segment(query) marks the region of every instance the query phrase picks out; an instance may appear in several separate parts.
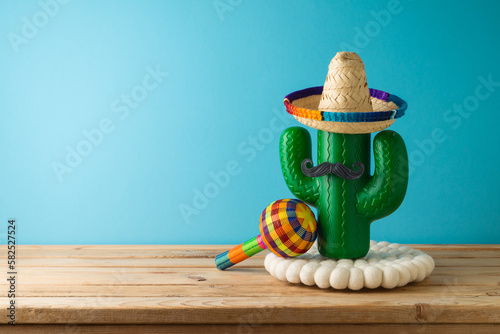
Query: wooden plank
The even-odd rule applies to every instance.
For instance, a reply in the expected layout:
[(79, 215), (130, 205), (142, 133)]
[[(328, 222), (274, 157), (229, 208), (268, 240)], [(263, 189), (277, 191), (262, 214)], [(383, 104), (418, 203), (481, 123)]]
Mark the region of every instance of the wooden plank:
[[(137, 250), (115, 249), (72, 249), (17, 249), (17, 254), (19, 259), (32, 258), (40, 259), (53, 258), (109, 258), (113, 259), (118, 258), (201, 258), (214, 258), (223, 251), (221, 250), (173, 250), (167, 249)], [(264, 251), (254, 256), (258, 258), (264, 258), (268, 251)], [(1, 254), (0, 258), (6, 259), (6, 252)]]
[[(120, 246), (21, 246), (18, 255), (18, 275), (17, 295), (18, 319), (19, 323), (64, 324), (189, 324), (206, 323), (239, 326), (243, 324), (274, 324), (295, 325), (313, 324), (323, 331), (322, 324), (378, 324), (459, 323), (500, 324), (500, 245), (419, 245), (436, 259), (436, 268), (432, 275), (424, 281), (393, 290), (382, 289), (355, 291), (339, 291), (286, 283), (270, 276), (263, 267), (264, 252), (225, 272), (216, 271), (213, 257), (230, 246), (149, 245)], [(0, 288), (7, 292), (7, 281), (1, 281)], [(9, 299), (1, 297), (0, 305), (7, 305)], [(5, 317), (7, 310), (0, 308), (0, 315)]]
[[(160, 249), (154, 250), (136, 250), (108, 249), (104, 250), (92, 249), (87, 250), (83, 249), (67, 249), (63, 250), (45, 249), (38, 250), (30, 249), (17, 252), (24, 258), (109, 258), (213, 258), (221, 252), (228, 249), (220, 250), (197, 250), (199, 249), (183, 250)], [(467, 251), (453, 250), (425, 250), (426, 253), (436, 258), (474, 258), (478, 259), (487, 258), (500, 258), (500, 251), (494, 250)], [(268, 250), (264, 250), (253, 257), (263, 258), (268, 254)], [(6, 253), (1, 253), (0, 258), (6, 258)]]
[(109, 244), (105, 245), (18, 245), (18, 248), (23, 249), (46, 250), (64, 250), (68, 249), (91, 250), (115, 250), (119, 249), (128, 251), (141, 250), (193, 250), (191, 249), (200, 250), (205, 250), (220, 251), (234, 247), (236, 245), (171, 245), (150, 245), (152, 244), (144, 245), (136, 245), (138, 244), (130, 245), (122, 244), (112, 245)]
[(459, 258), (457, 259), (466, 258), (500, 258), (500, 250), (466, 250), (468, 251), (462, 250), (434, 250), (424, 250), (426, 254), (430, 255), (434, 258)]
[[(177, 273), (161, 274), (146, 276), (140, 273), (130, 274), (125, 274), (116, 273), (104, 278), (102, 275), (88, 275), (83, 273), (80, 275), (59, 275), (55, 277), (51, 275), (34, 275), (18, 277), (18, 284), (25, 285), (33, 284), (42, 285), (51, 285), (72, 284), (97, 286), (102, 285), (108, 286), (127, 285), (160, 285), (164, 286), (177, 285), (193, 285), (200, 286), (205, 285), (209, 286), (218, 285), (246, 285), (251, 284), (260, 285), (264, 284), (275, 287), (283, 287), (289, 284), (272, 277), (266, 272), (257, 273), (248, 278), (245, 276), (222, 277), (192, 272), (193, 273), (181, 274)], [(444, 275), (440, 276), (435, 275), (428, 278), (421, 282), (411, 284), (417, 286), (488, 286), (494, 289), (500, 287), (500, 277), (496, 276), (448, 276)], [(0, 289), (7, 290), (7, 284), (2, 283)]]
[(36, 334), (80, 333), (111, 334), (119, 333), (126, 334), (154, 334), (158, 333), (191, 334), (252, 333), (266, 334), (289, 333), (304, 333), (327, 334), (335, 333), (352, 334), (368, 333), (373, 334), (441, 334), (445, 333), (462, 334), (491, 334), (500, 332), (500, 326), (493, 324), (421, 324), (417, 325), (395, 324), (372, 324), (368, 325), (346, 324), (324, 325), (311, 324), (279, 325), (263, 325), (244, 322), (236, 325), (101, 325), (41, 325), (19, 325), (14, 328), (10, 326), (0, 326), (0, 332), (7, 334), (15, 333)]
[[(268, 296), (272, 297), (287, 296), (319, 296), (332, 295), (336, 298), (353, 297), (359, 296), (358, 292), (328, 290), (287, 283), (268, 285), (242, 284), (238, 285), (224, 284), (199, 285), (195, 284), (135, 285), (96, 285), (62, 284), (51, 285), (45, 284), (25, 284), (21, 282), (18, 286), (18, 292), (17, 297), (21, 299), (27, 297), (97, 297), (101, 298), (110, 297), (223, 297), (259, 297)], [(418, 296), (428, 298), (440, 298), (452, 300), (459, 297), (500, 296), (500, 287), (488, 286), (441, 286), (412, 284), (398, 289), (388, 290), (381, 288), (372, 290), (367, 289), (362, 292), (369, 298), (397, 298), (404, 299), (404, 296)], [(493, 299), (500, 302), (499, 298)]]
[(411, 284), (421, 285), (454, 286), (462, 285), (463, 286), (478, 286), (482, 285), (498, 287), (500, 286), (500, 277), (497, 276), (475, 275), (471, 273), (471, 275), (462, 275), (458, 276), (448, 275), (432, 275), (421, 282)]
[[(37, 277), (37, 279), (26, 280), (21, 278), (18, 282), (22, 287), (30, 285), (48, 286), (55, 285), (59, 285), (64, 286), (70, 284), (96, 286), (108, 286), (112, 288), (119, 286), (129, 286), (151, 285), (164, 286), (166, 290), (171, 286), (176, 285), (195, 286), (197, 288), (203, 286), (245, 286), (250, 284), (259, 285), (264, 285), (274, 287), (283, 287), (294, 286), (296, 285), (281, 281), (272, 277), (266, 272), (254, 275), (248, 280), (243, 276), (220, 279), (201, 274), (187, 275), (170, 275), (166, 277), (157, 277), (149, 278), (140, 282), (134, 280), (135, 278), (140, 279), (144, 275), (134, 275), (134, 277), (110, 276), (108, 280), (100, 279), (83, 279), (76, 276), (68, 276), (51, 280), (51, 276)], [(445, 275), (437, 276), (432, 275), (421, 282), (415, 283), (410, 283), (410, 286), (427, 286), (450, 287), (460, 286), (471, 287), (478, 287), (482, 286), (490, 288), (494, 291), (500, 288), (500, 277), (496, 276), (449, 276)], [(7, 284), (1, 283), (0, 289), (6, 290)], [(298, 287), (307, 289), (309, 288), (297, 283)], [(260, 278), (260, 284), (256, 283)], [(318, 289), (315, 286), (310, 289)]]
[(491, 275), (496, 276), (500, 274), (500, 267), (466, 267), (454, 266), (456, 267), (448, 266), (436, 266), (431, 276), (434, 275), (451, 275), (455, 276), (476, 274), (477, 275)]
[[(78, 297), (30, 297), (19, 299), (18, 320), (19, 324), (62, 324), (67, 323), (90, 324), (195, 324), (203, 323), (220, 324), (235, 324), (243, 318), (250, 323), (275, 324), (315, 323), (319, 324), (338, 323), (500, 323), (500, 303), (498, 297), (484, 296), (469, 298), (456, 298), (451, 301), (443, 298), (426, 298), (401, 295), (401, 298), (370, 299), (365, 296), (356, 298), (352, 296), (341, 298), (326, 295), (313, 298), (296, 296), (268, 297), (257, 298), (251, 297), (231, 297), (223, 298), (201, 297), (179, 297), (175, 298), (155, 297), (114, 297), (110, 298)], [(6, 319), (7, 309), (1, 309), (0, 316)], [(0, 297), (0, 303), (5, 306), (8, 299)]]
[(500, 258), (436, 258), (434, 259), (436, 266), (443, 267), (443, 266), (450, 267), (493, 267), (500, 268)]
[[(128, 267), (155, 268), (215, 268), (214, 258), (180, 258), (174, 257), (152, 258), (127, 258), (123, 257), (117, 258), (73, 258), (69, 257), (51, 258), (31, 258), (17, 257), (17, 266), (21, 268), (32, 267), (110, 267), (130, 268)], [(435, 258), (436, 267), (491, 267), (500, 268), (500, 258)], [(237, 265), (238, 268), (262, 268), (265, 260), (261, 257), (253, 257)]]
[[(140, 259), (145, 258), (213, 258), (226, 249), (209, 250), (197, 249), (171, 249), (167, 248), (130, 250), (117, 248), (99, 249), (74, 248), (60, 249), (45, 248), (37, 249), (25, 249), (19, 246), (17, 253), (20, 260), (33, 258), (36, 259), (59, 258), (106, 258), (110, 259), (125, 258), (136, 258)], [(466, 258), (500, 258), (500, 250), (435, 250), (432, 249), (424, 251), (435, 258), (455, 258), (459, 259)], [(268, 251), (264, 251), (254, 256), (257, 258), (264, 258)], [(0, 253), (0, 259), (6, 259), (6, 253)]]
[[(76, 279), (72, 282), (92, 284), (103, 284), (117, 282), (127, 283), (134, 282), (145, 284), (169, 284), (173, 283), (177, 284), (190, 283), (197, 281), (207, 283), (227, 283), (236, 280), (258, 283), (276, 281), (262, 266), (255, 268), (241, 266), (227, 271), (219, 271), (214, 268), (165, 268), (157, 267), (150, 268), (132, 267), (128, 268), (114, 267), (97, 267), (90, 269), (86, 267), (18, 267), (18, 275), (24, 283), (64, 283), (68, 279)], [(436, 267), (431, 277), (436, 276), (446, 276), (450, 279), (462, 276), (477, 276), (481, 278), (494, 277), (500, 284), (500, 268), (492, 267)]]
[[(108, 268), (211, 268), (216, 269), (214, 258), (173, 258), (169, 257), (161, 258), (66, 258), (63, 257), (59, 258), (17, 258), (17, 264), (18, 268), (44, 268), (49, 267), (53, 268), (57, 267)], [(237, 266), (241, 268), (263, 268), (265, 259), (252, 257)]]
[(410, 246), (418, 249), (427, 250), (448, 250), (471, 251), (476, 251), (483, 250), (487, 251), (492, 250), (500, 250), (500, 244), (407, 244)]

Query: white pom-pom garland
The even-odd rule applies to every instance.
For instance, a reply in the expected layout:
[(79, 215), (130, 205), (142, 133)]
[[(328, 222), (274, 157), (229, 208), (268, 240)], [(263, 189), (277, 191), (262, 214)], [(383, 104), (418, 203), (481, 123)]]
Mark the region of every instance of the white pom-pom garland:
[(435, 265), (433, 258), (425, 253), (408, 246), (395, 243), (370, 241), (370, 251), (365, 257), (353, 260), (349, 259), (328, 259), (319, 254), (316, 244), (305, 254), (296, 258), (281, 258), (270, 252), (266, 257), (264, 263), (267, 271), (273, 276), (283, 281), (294, 283), (300, 283), (310, 286), (315, 285), (323, 289), (328, 288), (358, 290), (365, 288), (374, 289), (380, 287), (391, 289), (404, 286), (412, 282), (420, 282), (430, 275), (434, 269)]

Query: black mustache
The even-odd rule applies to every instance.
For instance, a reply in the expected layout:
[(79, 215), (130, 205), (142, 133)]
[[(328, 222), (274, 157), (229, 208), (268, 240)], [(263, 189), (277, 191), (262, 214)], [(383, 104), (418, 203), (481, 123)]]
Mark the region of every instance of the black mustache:
[(353, 171), (341, 163), (335, 163), (325, 162), (317, 166), (309, 168), (306, 166), (309, 164), (313, 165), (312, 159), (304, 159), (301, 165), (301, 168), (304, 174), (309, 177), (320, 177), (331, 173), (340, 177), (347, 180), (354, 180), (359, 178), (363, 175), (364, 171), (364, 165), (359, 161), (353, 164), (353, 167), (358, 167), (358, 171)]

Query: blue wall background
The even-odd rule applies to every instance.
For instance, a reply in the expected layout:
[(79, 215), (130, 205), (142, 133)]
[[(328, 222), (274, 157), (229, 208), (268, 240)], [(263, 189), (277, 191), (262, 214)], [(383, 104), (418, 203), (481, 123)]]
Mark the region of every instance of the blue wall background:
[[(2, 172), (0, 176), (0, 220), (4, 222), (1, 234), (4, 241), (8, 218), (16, 217), (19, 227), (18, 242), (26, 244), (140, 244), (239, 243), (257, 234), (260, 211), (273, 200), (292, 196), (282, 180), (277, 146), (281, 129), (300, 124), (285, 113), (282, 98), (291, 91), (323, 84), (329, 62), (338, 50), (357, 51), (365, 62), (369, 86), (391, 92), (407, 100), (409, 107), (406, 116), (391, 127), (406, 140), (412, 166), (407, 198), (394, 214), (372, 225), (372, 239), (406, 243), (498, 243), (500, 239), (499, 191), (500, 55), (498, 15), (499, 1), (244, 1), (60, 1), (44, 0), (40, 1), (2, 1), (0, 5), (0, 57), (1, 79), (0, 145)], [(84, 157), (67, 162), (68, 148), (86, 153)], [(86, 141), (84, 130), (93, 134), (94, 145)], [(101, 137), (93, 129), (107, 130)], [(213, 175), (218, 175), (219, 185), (213, 182)]]

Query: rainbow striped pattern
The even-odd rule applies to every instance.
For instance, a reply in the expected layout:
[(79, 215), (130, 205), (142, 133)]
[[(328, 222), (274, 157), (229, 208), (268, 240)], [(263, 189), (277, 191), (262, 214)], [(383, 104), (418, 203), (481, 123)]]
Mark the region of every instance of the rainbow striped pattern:
[(271, 204), (262, 212), (261, 219), (260, 230), (263, 242), (271, 252), (282, 257), (293, 257), (298, 256), (308, 251), (316, 239), (317, 235), (317, 223), (314, 214), (304, 202), (296, 199), (284, 199), (276, 201)]
[(300, 255), (308, 251), (313, 244), (317, 236), (317, 222), (313, 213), (305, 203), (296, 199), (282, 199), (272, 203), (262, 212), (260, 224), (261, 235), (253, 238), (227, 251), (217, 255), (215, 261), (217, 269), (224, 270), (250, 257), (267, 248), (276, 255), (283, 257), (292, 257)]
[(305, 118), (322, 121), (341, 122), (370, 122), (385, 121), (402, 117), (404, 115), (407, 108), (407, 103), (399, 97), (380, 90), (372, 89), (369, 90), (371, 96), (385, 102), (392, 102), (398, 106), (398, 109), (389, 111), (355, 112), (327, 112), (298, 107), (292, 103), (297, 100), (313, 95), (321, 95), (323, 90), (323, 86), (318, 86), (297, 91), (290, 94), (285, 97), (284, 102), (287, 112), (292, 115)]
[(215, 262), (218, 270), (224, 270), (240, 262), (245, 260), (254, 255), (267, 248), (266, 247), (262, 240), (261, 236), (259, 235), (227, 251), (216, 256)]

